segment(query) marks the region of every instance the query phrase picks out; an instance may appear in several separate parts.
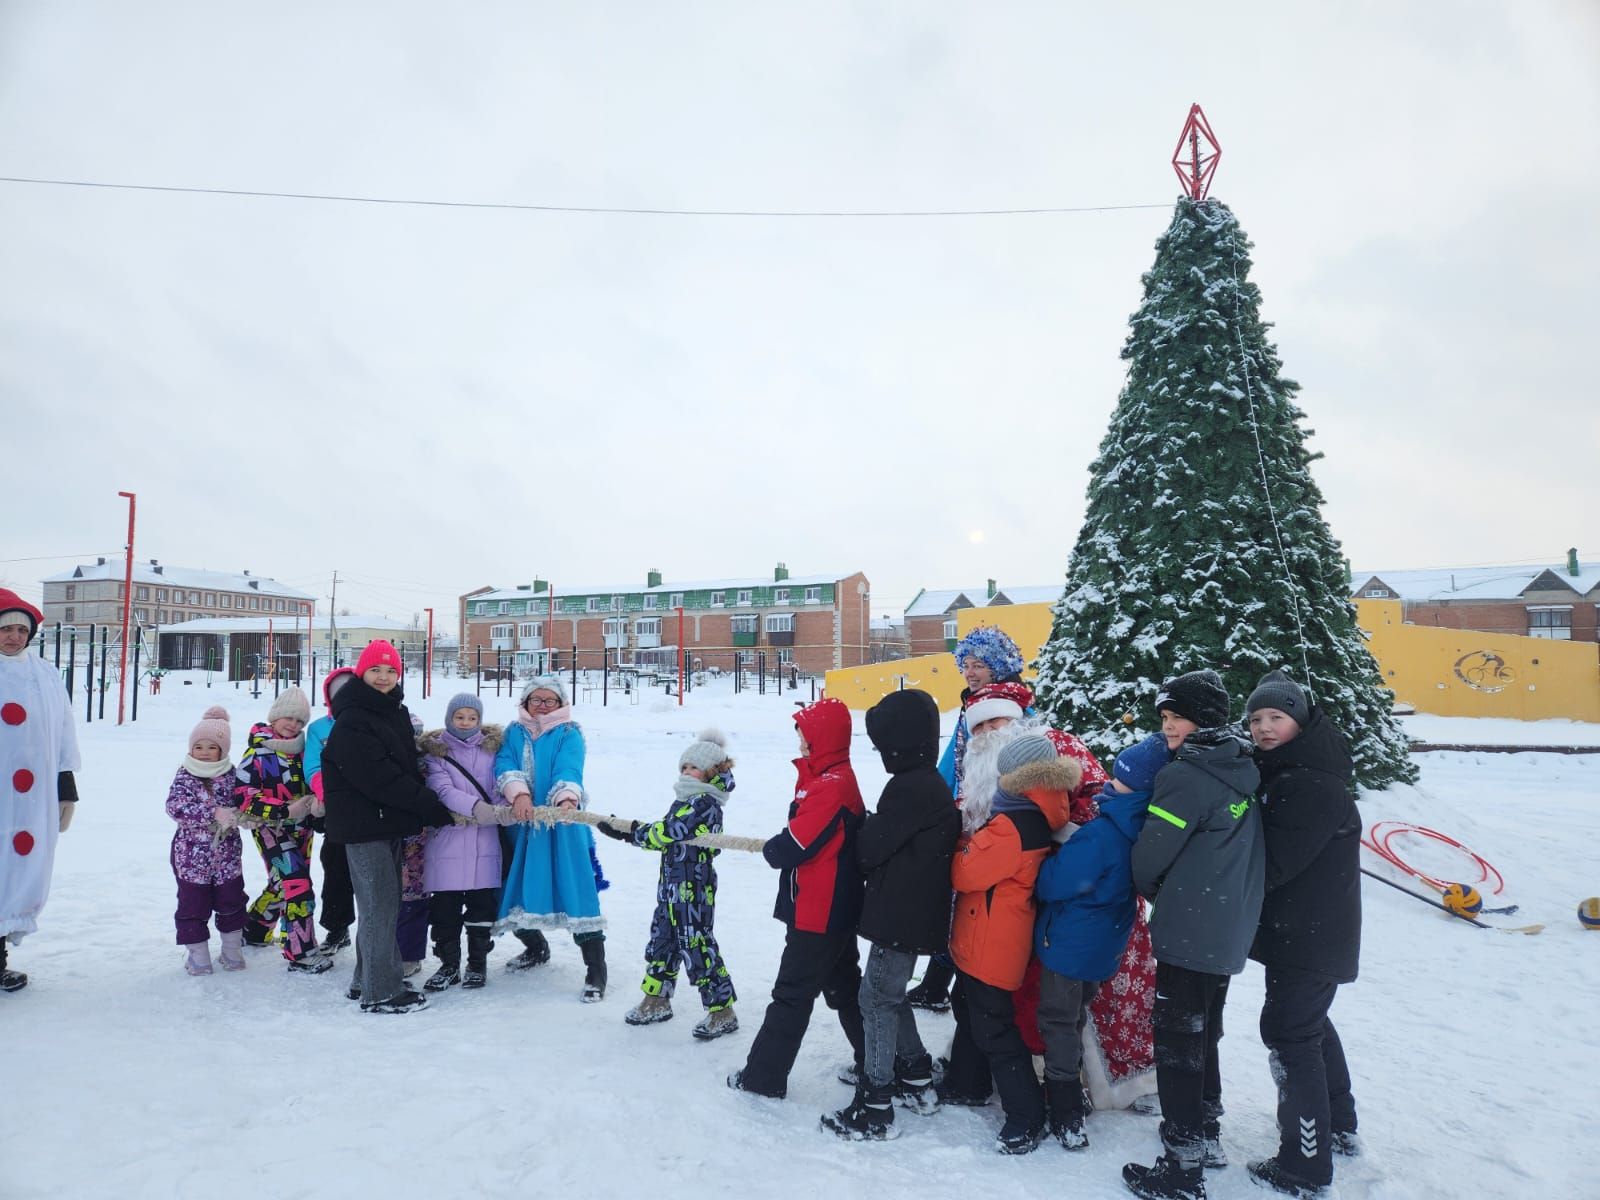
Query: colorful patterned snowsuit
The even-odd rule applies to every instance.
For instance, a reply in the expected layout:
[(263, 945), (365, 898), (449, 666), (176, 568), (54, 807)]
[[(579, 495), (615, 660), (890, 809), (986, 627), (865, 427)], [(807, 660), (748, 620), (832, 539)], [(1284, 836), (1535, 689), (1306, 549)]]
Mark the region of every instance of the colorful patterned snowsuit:
[(657, 899), (645, 956), (646, 972), (641, 987), (646, 994), (672, 996), (680, 962), (687, 964), (690, 981), (698, 988), (704, 1008), (712, 1012), (734, 1003), (736, 993), (713, 934), (716, 877), (714, 862), (718, 849), (683, 844), (687, 838), (721, 832), (726, 793), (714, 785), (684, 776), (675, 785), (676, 798), (663, 819), (651, 824), (637, 824), (631, 841), (638, 847), (662, 852)]
[(266, 887), (247, 910), (258, 939), (270, 933), (275, 924), (282, 928), (284, 957), (292, 963), (316, 948), (315, 897), (310, 868), (314, 833), (309, 815), (295, 822), (288, 819), (287, 804), (309, 792), (304, 776), (302, 756), (279, 747), (269, 724), (257, 723), (250, 729), (246, 751), (238, 764), (235, 794), (242, 815), (262, 822), (252, 833), (268, 876)]

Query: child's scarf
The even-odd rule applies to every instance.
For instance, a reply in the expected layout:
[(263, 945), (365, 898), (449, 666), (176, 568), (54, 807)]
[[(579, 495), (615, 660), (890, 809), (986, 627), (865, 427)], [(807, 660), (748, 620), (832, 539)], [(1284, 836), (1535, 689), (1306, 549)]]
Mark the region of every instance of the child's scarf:
[(544, 713), (537, 714), (529, 713), (524, 707), (518, 710), (516, 720), (529, 734), (530, 740), (535, 741), (546, 732), (559, 725), (571, 722), (572, 714), (570, 704)]
[(182, 766), (184, 770), (197, 778), (209, 780), (220, 776), (225, 773), (233, 770), (234, 766), (227, 755), (223, 756), (218, 762), (204, 762), (197, 760), (191, 755), (185, 755)]

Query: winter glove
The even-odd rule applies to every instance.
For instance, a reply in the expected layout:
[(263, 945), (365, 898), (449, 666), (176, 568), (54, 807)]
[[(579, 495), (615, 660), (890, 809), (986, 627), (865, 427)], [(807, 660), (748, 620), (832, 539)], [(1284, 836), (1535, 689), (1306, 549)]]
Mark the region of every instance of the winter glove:
[(305, 818), (311, 810), (315, 798), (311, 795), (303, 795), (290, 801), (287, 806), (287, 816), (289, 821), (294, 822)]
[(238, 810), (231, 807), (219, 806), (213, 809), (213, 819), (219, 830), (226, 831), (235, 827), (239, 824), (240, 816)]
[(72, 821), (76, 806), (76, 801), (64, 801), (59, 804), (59, 833), (66, 833)]
[(497, 823), (496, 814), (496, 807), (482, 800), (474, 802), (469, 823), (480, 825), (492, 825)]
[(625, 830), (614, 825), (606, 820), (602, 820), (595, 827), (597, 831), (610, 838), (621, 841), (631, 841), (635, 822), (628, 822)]
[(509, 826), (517, 823), (513, 807), (509, 805), (503, 806), (493, 806), (493, 811), (495, 823), (501, 826)]

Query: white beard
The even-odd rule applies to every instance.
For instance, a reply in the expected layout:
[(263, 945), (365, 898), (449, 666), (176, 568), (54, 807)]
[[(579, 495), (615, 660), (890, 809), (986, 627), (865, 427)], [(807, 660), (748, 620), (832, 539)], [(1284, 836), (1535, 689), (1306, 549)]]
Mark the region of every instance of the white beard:
[(989, 820), (999, 782), (998, 758), (1002, 748), (1023, 734), (1036, 731), (1040, 726), (1036, 721), (1018, 720), (1000, 728), (972, 735), (967, 744), (963, 761), (961, 804), (963, 828), (970, 835)]

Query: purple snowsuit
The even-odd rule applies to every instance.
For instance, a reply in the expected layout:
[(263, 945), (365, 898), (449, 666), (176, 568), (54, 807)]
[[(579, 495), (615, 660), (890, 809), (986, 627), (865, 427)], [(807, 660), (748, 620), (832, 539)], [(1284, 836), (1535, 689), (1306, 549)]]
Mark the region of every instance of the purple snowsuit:
[[(463, 768), (496, 806), (509, 803), (496, 791), (494, 761), (502, 742), (502, 727), (490, 724), (472, 732), (465, 740), (444, 731), (429, 732), (420, 739), (427, 785), (451, 811), (470, 818), (474, 804), (485, 798), (457, 768)], [(431, 831), (425, 850), (424, 886), (427, 893), (499, 889), (501, 882), (501, 852), (498, 826), (444, 826)]]
[(208, 921), (215, 912), (217, 931), (225, 933), (244, 928), (246, 897), (242, 876), (242, 839), (235, 828), (216, 838), (212, 811), (218, 807), (233, 807), (234, 774), (231, 768), (213, 779), (201, 779), (180, 766), (169, 791), (165, 809), (178, 826), (171, 843), (170, 860), (177, 884), (178, 900), (175, 915), (177, 945), (208, 942)]

